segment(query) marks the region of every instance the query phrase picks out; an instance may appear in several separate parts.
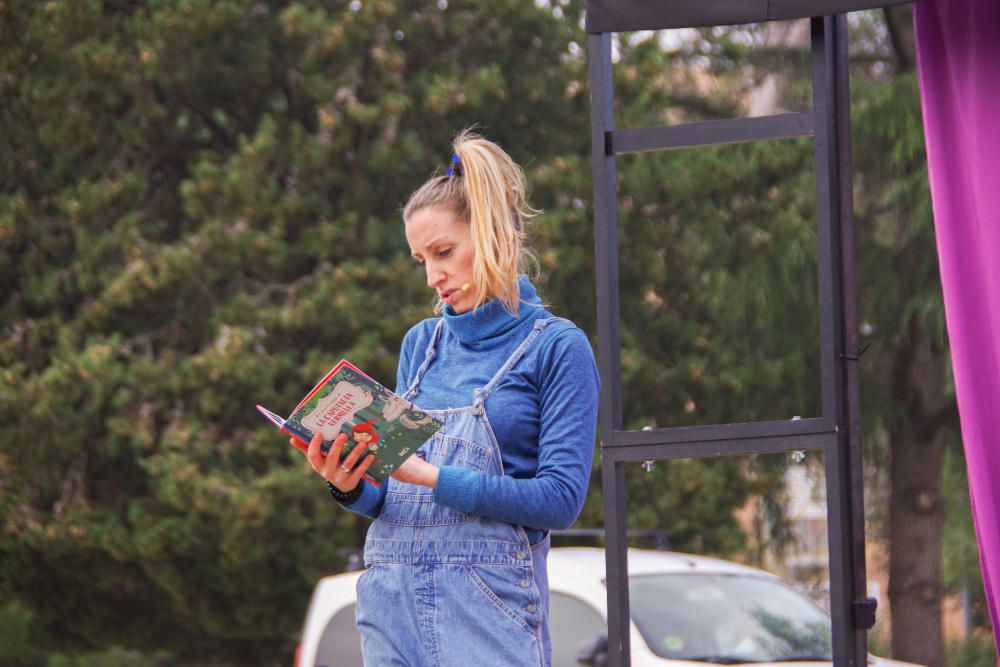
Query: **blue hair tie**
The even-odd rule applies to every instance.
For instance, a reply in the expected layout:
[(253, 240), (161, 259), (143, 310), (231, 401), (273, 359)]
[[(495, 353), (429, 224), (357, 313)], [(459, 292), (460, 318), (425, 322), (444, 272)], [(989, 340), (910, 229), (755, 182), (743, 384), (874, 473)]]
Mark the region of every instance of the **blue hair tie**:
[(451, 163), (448, 168), (446, 176), (450, 177), (455, 176), (461, 176), (461, 160), (457, 154), (453, 154), (451, 159)]

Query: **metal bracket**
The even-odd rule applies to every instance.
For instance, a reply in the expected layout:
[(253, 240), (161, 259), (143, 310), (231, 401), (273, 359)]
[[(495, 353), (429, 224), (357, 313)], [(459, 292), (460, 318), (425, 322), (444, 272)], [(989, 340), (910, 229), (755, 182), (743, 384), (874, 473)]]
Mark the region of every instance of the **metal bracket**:
[(840, 355), (842, 359), (853, 361), (859, 361), (861, 357), (871, 346), (871, 342), (864, 344), (859, 350), (858, 348), (856, 352), (845, 352)]
[(852, 605), (855, 629), (861, 629), (868, 630), (875, 626), (877, 602), (875, 598), (869, 597), (863, 600), (855, 600)]

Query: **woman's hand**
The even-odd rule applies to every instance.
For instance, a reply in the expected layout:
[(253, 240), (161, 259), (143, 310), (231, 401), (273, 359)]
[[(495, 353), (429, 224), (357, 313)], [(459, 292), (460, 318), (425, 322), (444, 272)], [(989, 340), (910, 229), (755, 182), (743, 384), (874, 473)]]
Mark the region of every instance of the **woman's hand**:
[(410, 483), (435, 488), (437, 483), (439, 468), (432, 464), (427, 462), (417, 454), (411, 456), (391, 474), (392, 477), (402, 482)]
[(294, 437), (290, 439), (290, 444), (297, 449), (305, 454), (313, 470), (318, 473), (342, 492), (348, 492), (356, 488), (365, 472), (375, 459), (374, 454), (368, 454), (358, 465), (358, 461), (365, 451), (365, 447), (357, 446), (341, 461), (341, 454), (348, 436), (343, 432), (336, 437), (327, 453), (323, 454), (320, 448), (322, 443), (322, 434), (317, 432), (308, 445)]

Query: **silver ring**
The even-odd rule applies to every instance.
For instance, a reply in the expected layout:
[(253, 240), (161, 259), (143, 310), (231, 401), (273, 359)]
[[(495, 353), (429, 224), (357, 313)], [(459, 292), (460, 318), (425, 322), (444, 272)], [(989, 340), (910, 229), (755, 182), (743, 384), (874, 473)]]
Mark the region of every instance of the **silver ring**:
[(343, 472), (350, 474), (353, 470), (345, 465), (341, 465), (340, 468)]

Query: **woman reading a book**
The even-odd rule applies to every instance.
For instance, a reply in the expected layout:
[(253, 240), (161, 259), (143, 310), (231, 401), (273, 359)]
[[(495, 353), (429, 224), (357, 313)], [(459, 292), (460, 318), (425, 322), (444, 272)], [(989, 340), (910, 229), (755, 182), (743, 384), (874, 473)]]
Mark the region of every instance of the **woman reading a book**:
[(428, 287), (435, 291), (438, 316), (418, 323), (404, 336), (395, 391), (445, 424), (379, 488), (361, 479), (374, 457), (358, 446), (341, 461), (346, 436), (337, 438), (325, 458), (315, 437), (308, 447), (296, 443), (343, 507), (374, 519), (367, 535), (364, 558), (368, 569), (359, 582), (357, 620), (367, 665), (549, 665), (547, 570), (548, 530), (569, 528), (581, 511), (592, 466), (599, 382), (589, 341), (579, 328), (547, 311), (521, 268), (527, 255), (524, 225), (536, 212), (527, 205), (523, 171), (499, 146), (467, 131), (457, 137), (449, 173), (432, 178), (412, 195), (403, 212), (406, 237), (415, 260), (423, 265)]

